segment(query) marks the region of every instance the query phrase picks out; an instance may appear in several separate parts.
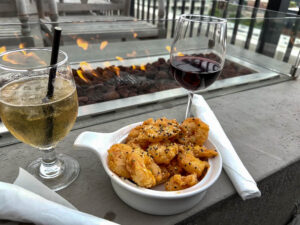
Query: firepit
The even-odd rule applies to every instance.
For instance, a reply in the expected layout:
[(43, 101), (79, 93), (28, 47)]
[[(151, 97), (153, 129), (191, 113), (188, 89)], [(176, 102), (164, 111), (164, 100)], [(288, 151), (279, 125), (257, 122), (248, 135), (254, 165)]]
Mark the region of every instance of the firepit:
[[(76, 83), (80, 106), (122, 98), (126, 98), (139, 95), (152, 93), (170, 89), (178, 88), (180, 87), (176, 82), (172, 76), (169, 69), (169, 60), (166, 61), (164, 58), (159, 58), (153, 62), (139, 65), (123, 66), (112, 65), (105, 67), (98, 67), (94, 68), (86, 62), (81, 62), (79, 69), (73, 69), (73, 73)], [(248, 68), (232, 61), (226, 60), (224, 67), (219, 79), (223, 79), (256, 73), (258, 72)]]
[[(186, 91), (177, 84), (170, 73), (168, 61), (170, 55), (158, 55), (154, 56), (126, 59), (119, 57), (115, 57), (116, 60), (104, 61), (74, 63), (71, 65), (73, 69), (73, 73), (76, 83), (79, 99), (79, 117), (88, 116), (113, 111), (124, 108), (148, 104), (155, 102), (159, 102), (177, 98), (187, 95)], [(224, 69), (217, 81), (204, 91), (209, 91), (233, 87), (278, 77), (278, 73), (269, 70), (263, 67), (258, 66), (227, 54)]]
[[(88, 116), (113, 111), (119, 109), (172, 99), (185, 96), (187, 92), (179, 87), (169, 72), (168, 57), (167, 55), (129, 59), (125, 59), (119, 58), (113, 61), (72, 63), (72, 67), (78, 93), (80, 106), (79, 108), (78, 117)], [(228, 88), (239, 85), (262, 81), (279, 76), (278, 73), (269, 70), (263, 67), (246, 62), (234, 57), (227, 55), (224, 69), (218, 80), (212, 85), (205, 90), (206, 91)], [(8, 132), (5, 127), (0, 121), (0, 134)]]

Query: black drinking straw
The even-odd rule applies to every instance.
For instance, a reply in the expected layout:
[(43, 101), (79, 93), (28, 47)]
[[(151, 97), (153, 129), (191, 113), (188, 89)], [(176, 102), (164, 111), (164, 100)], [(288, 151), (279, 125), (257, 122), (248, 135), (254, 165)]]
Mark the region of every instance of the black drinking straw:
[(50, 99), (53, 97), (54, 87), (53, 85), (56, 75), (57, 66), (56, 66), (58, 59), (59, 48), (60, 44), (60, 40), (62, 29), (59, 27), (55, 27), (54, 30), (53, 38), (52, 49), (50, 65), (51, 66), (49, 74), (48, 87), (46, 98), (46, 99)]

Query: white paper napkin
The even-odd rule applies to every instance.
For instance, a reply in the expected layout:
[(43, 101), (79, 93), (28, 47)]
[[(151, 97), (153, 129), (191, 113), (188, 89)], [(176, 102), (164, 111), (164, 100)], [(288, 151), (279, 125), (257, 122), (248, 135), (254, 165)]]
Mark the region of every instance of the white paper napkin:
[(192, 111), (196, 117), (198, 117), (203, 121), (209, 125), (210, 129), (209, 134), (209, 138), (215, 145), (219, 151), (222, 157), (223, 161), (223, 167), (237, 191), (243, 200), (249, 199), (261, 196), (261, 192), (258, 188), (256, 183), (252, 177), (243, 164), (225, 133), (218, 120), (213, 112), (205, 100), (201, 95), (194, 95), (192, 105)]
[[(67, 201), (41, 183), (23, 169), (20, 169), (19, 175), (14, 184), (4, 183), (6, 182), (0, 182), (0, 219), (24, 222), (31, 222), (36, 224), (51, 225), (97, 225), (115, 225), (117, 224), (79, 211)], [(48, 201), (46, 198), (52, 199)], [(30, 192), (32, 191), (37, 193)]]
[(51, 190), (45, 185), (39, 181), (29, 173), (25, 170), (21, 168), (19, 168), (19, 172), (18, 176), (14, 182), (14, 184), (18, 185), (18, 186), (23, 188), (36, 194), (46, 199), (76, 210), (77, 210), (74, 206), (54, 191)]

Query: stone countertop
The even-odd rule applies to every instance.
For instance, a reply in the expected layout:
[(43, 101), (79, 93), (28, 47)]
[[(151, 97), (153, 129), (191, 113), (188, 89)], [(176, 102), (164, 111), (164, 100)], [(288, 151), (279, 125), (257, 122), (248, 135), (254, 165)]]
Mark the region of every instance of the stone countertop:
[[(300, 162), (300, 80), (296, 81), (289, 81), (273, 85), (217, 97), (207, 100), (216, 115), (244, 164), (256, 181), (260, 182), (295, 163)], [(179, 121), (184, 120), (185, 105), (181, 104), (161, 110), (146, 113), (107, 122), (72, 131), (57, 147), (57, 151), (71, 155), (79, 161), (81, 168), (81, 172), (77, 180), (70, 187), (58, 192), (80, 210), (101, 217), (109, 218), (121, 224), (165, 225), (177, 223), (221, 202), (230, 201), (231, 197), (237, 195), (227, 175), (223, 172), (217, 182), (210, 188), (202, 201), (192, 209), (180, 214), (169, 216), (154, 216), (142, 213), (133, 209), (120, 200), (114, 192), (109, 179), (105, 173), (99, 160), (94, 153), (87, 150), (75, 150), (72, 145), (77, 136), (83, 131), (110, 132), (118, 129), (126, 125), (152, 117), (157, 118), (163, 116), (170, 118), (175, 118)], [(0, 181), (12, 182), (17, 175), (18, 167), (25, 168), (27, 164), (40, 154), (37, 151), (21, 142), (0, 148)], [(264, 197), (250, 200), (254, 204), (260, 204)], [(299, 191), (296, 186), (294, 196), (299, 199)], [(274, 215), (265, 215), (264, 219), (269, 218), (271, 222)], [(276, 220), (274, 224), (283, 224), (281, 220)], [(221, 210), (226, 214), (226, 207)], [(297, 171), (298, 181), (300, 176)], [(263, 189), (262, 195), (266, 194)], [(192, 222), (188, 224), (198, 224)]]

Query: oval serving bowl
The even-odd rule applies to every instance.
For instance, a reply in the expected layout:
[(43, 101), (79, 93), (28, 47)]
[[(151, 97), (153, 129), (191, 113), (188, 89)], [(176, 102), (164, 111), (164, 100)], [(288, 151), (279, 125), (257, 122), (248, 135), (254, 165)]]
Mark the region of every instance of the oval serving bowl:
[[(154, 215), (170, 215), (180, 213), (189, 209), (196, 205), (204, 196), (207, 190), (218, 178), (222, 169), (222, 161), (220, 153), (215, 157), (208, 160), (210, 167), (202, 180), (192, 187), (178, 191), (165, 191), (163, 185), (159, 185), (151, 189), (142, 188), (127, 179), (121, 178), (109, 169), (107, 162), (108, 149), (114, 144), (121, 143), (125, 140), (131, 129), (143, 123), (141, 122), (132, 124), (122, 128), (112, 133), (82, 132), (75, 141), (74, 146), (81, 148), (86, 148), (94, 151), (98, 155), (107, 174), (110, 177), (113, 188), (119, 197), (126, 203), (137, 210)], [(219, 152), (213, 144), (208, 139), (204, 145), (209, 148), (214, 148)]]

